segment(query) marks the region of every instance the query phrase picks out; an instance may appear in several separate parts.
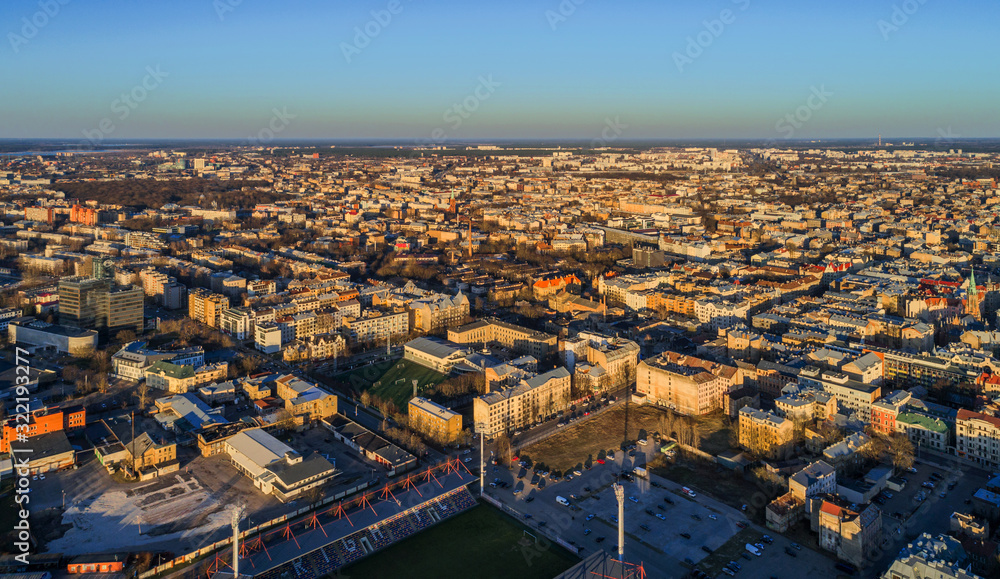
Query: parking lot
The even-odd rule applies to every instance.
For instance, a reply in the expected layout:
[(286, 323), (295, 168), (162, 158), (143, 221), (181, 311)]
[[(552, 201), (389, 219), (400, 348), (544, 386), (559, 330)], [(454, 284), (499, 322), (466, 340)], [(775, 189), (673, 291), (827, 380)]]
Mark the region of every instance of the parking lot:
[[(705, 571), (711, 577), (727, 577), (722, 568), (732, 560), (740, 566), (737, 577), (761, 578), (836, 577), (834, 558), (803, 545), (792, 548), (793, 540), (748, 523), (743, 512), (702, 494), (690, 497), (683, 492), (681, 485), (654, 475), (623, 482), (625, 494), (625, 555), (628, 560), (643, 562), (650, 577), (685, 577), (696, 568)], [(487, 483), (495, 478), (508, 483), (507, 488), (487, 488), (489, 493), (521, 513), (529, 525), (540, 526), (580, 548), (582, 557), (601, 548), (614, 553), (617, 548), (617, 505), (612, 486), (621, 471), (646, 464), (654, 455), (654, 445), (637, 447), (635, 456), (616, 451), (614, 459), (581, 471), (581, 475), (554, 481), (522, 468), (487, 467)], [(759, 542), (766, 533), (772, 538), (773, 544), (765, 544), (760, 557), (743, 558), (747, 541)], [(568, 507), (555, 502), (558, 495), (568, 499), (572, 506)]]
[[(892, 492), (893, 496), (879, 507), (883, 510), (883, 536), (882, 557), (865, 572), (865, 576), (874, 577), (876, 570), (884, 569), (906, 543), (924, 532), (934, 534), (947, 533), (950, 528), (950, 516), (953, 512), (972, 513), (971, 498), (975, 491), (984, 486), (991, 474), (953, 458), (942, 456), (931, 456), (914, 462), (917, 473), (904, 473), (908, 481), (902, 491)], [(934, 473), (940, 473), (942, 480), (932, 489), (923, 488), (922, 484), (930, 479)], [(922, 500), (915, 499), (922, 493), (926, 498)]]

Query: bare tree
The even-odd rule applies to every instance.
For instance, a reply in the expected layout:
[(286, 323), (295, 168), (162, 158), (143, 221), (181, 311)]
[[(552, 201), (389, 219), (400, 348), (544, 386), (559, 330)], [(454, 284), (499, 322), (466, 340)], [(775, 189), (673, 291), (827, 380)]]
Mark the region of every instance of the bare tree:
[(138, 409), (140, 413), (144, 412), (149, 402), (151, 393), (151, 389), (147, 381), (143, 380), (139, 385), (135, 393), (136, 398), (138, 399)]
[(95, 387), (102, 395), (108, 392), (110, 386), (106, 374), (98, 374), (95, 380)]

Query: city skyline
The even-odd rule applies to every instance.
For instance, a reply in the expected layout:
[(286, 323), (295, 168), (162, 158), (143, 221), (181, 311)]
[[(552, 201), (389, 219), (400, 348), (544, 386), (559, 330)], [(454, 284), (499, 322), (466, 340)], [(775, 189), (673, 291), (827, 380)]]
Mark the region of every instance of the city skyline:
[(1000, 81), (978, 77), (988, 67), (990, 27), (1000, 7), (983, 2), (851, 2), (808, 7), (740, 0), (666, 6), (642, 3), (625, 8), (582, 1), (511, 3), (496, 7), (381, 1), (353, 5), (301, 2), (279, 8), (233, 0), (88, 6), (64, 0), (11, 2), (2, 21), (1, 69), (21, 82), (8, 84), (0, 106), (0, 138), (72, 138), (90, 145), (132, 139), (313, 139), (406, 140), (422, 144), (498, 139), (575, 139), (609, 143), (653, 139), (758, 139), (778, 141), (893, 136), (900, 138), (988, 138), (1000, 136), (1000, 124), (989, 105)]

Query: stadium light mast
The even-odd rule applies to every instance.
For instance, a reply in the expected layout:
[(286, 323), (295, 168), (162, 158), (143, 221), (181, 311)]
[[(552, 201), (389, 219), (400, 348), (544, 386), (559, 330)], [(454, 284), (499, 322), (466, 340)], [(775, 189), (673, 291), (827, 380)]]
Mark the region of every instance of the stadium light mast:
[(486, 424), (483, 422), (476, 422), (476, 429), (480, 437), (480, 497), (482, 498), (484, 494), (484, 483), (485, 471), (484, 458), (485, 434)]
[(246, 510), (246, 506), (242, 504), (238, 504), (233, 508), (232, 513), (231, 524), (233, 531), (233, 575), (234, 579), (239, 579), (239, 528), (240, 522), (244, 517)]
[(614, 491), (618, 504), (618, 557), (620, 562), (624, 562), (624, 488), (621, 484), (615, 483), (614, 486)]

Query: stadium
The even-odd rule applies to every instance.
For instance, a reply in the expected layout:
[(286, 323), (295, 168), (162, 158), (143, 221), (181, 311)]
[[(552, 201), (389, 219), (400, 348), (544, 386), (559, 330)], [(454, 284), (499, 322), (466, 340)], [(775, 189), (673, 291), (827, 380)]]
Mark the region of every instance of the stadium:
[[(347, 502), (341, 502), (319, 511), (295, 522), (290, 522), (254, 536), (247, 536), (239, 546), (238, 576), (258, 579), (311, 579), (334, 573), (340, 569), (412, 535), (476, 506), (477, 502), (468, 489), (468, 485), (479, 480), (459, 461), (452, 460), (417, 474), (413, 474)], [(217, 555), (208, 565), (207, 574), (215, 579), (232, 578), (232, 547)]]

